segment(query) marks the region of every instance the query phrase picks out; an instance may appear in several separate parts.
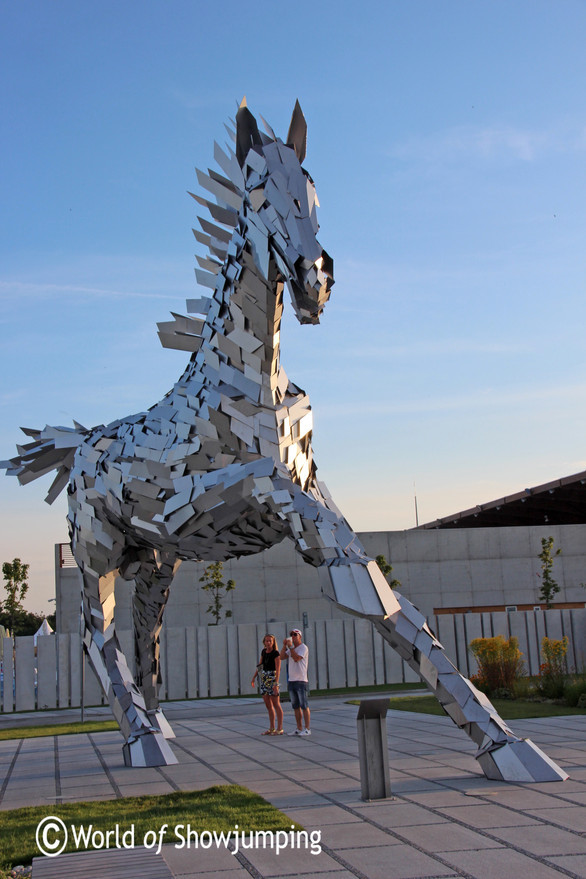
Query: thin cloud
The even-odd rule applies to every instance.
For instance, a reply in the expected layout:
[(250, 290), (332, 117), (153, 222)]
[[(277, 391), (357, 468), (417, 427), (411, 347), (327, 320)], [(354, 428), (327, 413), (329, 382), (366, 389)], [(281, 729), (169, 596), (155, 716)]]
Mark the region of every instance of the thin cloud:
[(412, 138), (391, 148), (388, 152), (388, 156), (406, 161), (418, 161), (433, 164), (449, 164), (463, 160), (498, 161), (511, 161), (532, 162), (547, 153), (573, 152), (586, 150), (586, 126), (563, 127), (554, 131), (532, 130), (503, 125), (481, 127), (471, 126), (459, 126), (426, 136)]
[[(512, 390), (508, 392), (498, 389), (479, 389), (473, 393), (453, 396), (413, 399), (384, 404), (380, 400), (357, 402), (353, 403), (352, 410), (353, 416), (382, 415), (392, 415), (408, 413), (456, 412), (469, 410), (519, 407), (525, 404), (568, 401), (575, 403), (581, 399), (586, 401), (586, 383), (578, 385), (546, 388), (540, 387)], [(320, 413), (329, 417), (338, 415), (347, 418), (349, 409), (346, 404), (329, 405), (323, 402), (320, 406)]]
[(39, 283), (22, 281), (0, 280), (0, 296), (25, 296), (42, 297), (49, 296), (53, 297), (61, 295), (69, 297), (73, 294), (91, 297), (99, 297), (151, 299), (160, 299), (172, 301), (178, 297), (167, 293), (154, 293), (139, 291), (118, 290), (113, 288), (91, 287), (82, 285), (51, 283)]
[[(533, 350), (533, 346), (517, 341), (510, 342), (494, 341), (484, 341), (467, 338), (468, 339), (451, 339), (419, 341), (414, 341), (404, 345), (390, 345), (383, 347), (369, 346), (368, 351), (368, 359), (370, 360), (374, 357), (386, 359), (391, 358), (397, 359), (447, 356), (458, 354), (475, 354), (502, 355), (528, 353)], [(349, 352), (349, 356), (364, 356), (364, 349), (358, 348)]]

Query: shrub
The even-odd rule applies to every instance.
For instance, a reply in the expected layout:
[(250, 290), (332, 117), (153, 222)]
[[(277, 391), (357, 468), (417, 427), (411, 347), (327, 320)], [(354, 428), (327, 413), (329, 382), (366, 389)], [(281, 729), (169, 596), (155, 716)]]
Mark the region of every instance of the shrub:
[(586, 703), (586, 674), (580, 674), (573, 677), (566, 681), (563, 692), (564, 699), (569, 707), (586, 707), (580, 704), (581, 700)]
[(515, 681), (514, 692), (514, 698), (523, 700), (532, 698), (535, 693), (535, 686), (532, 679), (528, 677), (520, 677)]
[(479, 673), (472, 678), (478, 688), (490, 696), (499, 690), (506, 690), (514, 694), (516, 682), (523, 673), (524, 669), (522, 654), (519, 648), (517, 638), (512, 636), (507, 640), (501, 635), (490, 638), (479, 638), (472, 641), (469, 646), (479, 665)]
[(544, 637), (541, 643), (541, 649), (543, 661), (540, 667), (540, 672), (537, 684), (538, 693), (547, 698), (561, 698), (564, 694), (567, 676), (567, 666), (566, 657), (568, 646), (568, 639), (565, 635), (561, 640), (551, 639)]

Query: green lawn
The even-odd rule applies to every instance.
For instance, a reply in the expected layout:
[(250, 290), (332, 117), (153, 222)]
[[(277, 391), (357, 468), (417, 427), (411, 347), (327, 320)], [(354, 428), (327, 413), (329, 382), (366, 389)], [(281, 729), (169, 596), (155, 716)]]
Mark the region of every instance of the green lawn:
[[(61, 819), (68, 830), (70, 842), (64, 851), (85, 850), (86, 845), (75, 846), (71, 826), (106, 832), (119, 828), (119, 845), (122, 846), (123, 834), (128, 833), (126, 840), (129, 848), (132, 839), (137, 846), (142, 844), (147, 831), (156, 832), (158, 838), (160, 828), (168, 824), (163, 843), (180, 845), (187, 838), (186, 831), (178, 828), (188, 825), (195, 832), (208, 831), (233, 835), (237, 824), (239, 831), (291, 831), (293, 821), (258, 795), (240, 785), (213, 786), (203, 791), (173, 793), (168, 795), (133, 797), (120, 799), (90, 801), (22, 808), (8, 811), (0, 811), (0, 837), (2, 841), (0, 857), (0, 870), (7, 870), (15, 864), (30, 864), (33, 857), (40, 854), (36, 844), (36, 831), (40, 821), (48, 816), (55, 816)], [(115, 847), (115, 837), (112, 832), (110, 847)], [(295, 824), (295, 829), (301, 829), (301, 825)], [(57, 838), (51, 834), (48, 841)]]
[[(566, 706), (541, 702), (495, 699), (491, 702), (504, 720), (575, 715), (586, 715), (586, 709), (571, 708)], [(393, 710), (410, 711), (418, 713), (432, 714), (446, 716), (444, 711), (435, 697), (430, 695), (421, 696), (391, 697), (389, 701), (389, 708)], [(354, 699), (352, 704), (359, 704)]]
[(0, 730), (0, 741), (12, 739), (20, 739), (44, 736), (65, 735), (69, 734), (101, 732), (119, 729), (118, 724), (113, 720), (91, 720), (83, 723), (77, 722), (25, 727), (15, 727)]

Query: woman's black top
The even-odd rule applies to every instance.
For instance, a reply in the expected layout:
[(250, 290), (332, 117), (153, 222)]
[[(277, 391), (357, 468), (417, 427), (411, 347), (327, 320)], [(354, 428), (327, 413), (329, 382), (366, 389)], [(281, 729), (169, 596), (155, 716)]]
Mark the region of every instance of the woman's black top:
[(274, 649), (268, 653), (266, 651), (264, 647), (261, 654), (263, 671), (267, 672), (272, 671), (276, 671), (275, 662), (276, 658), (280, 655), (278, 651)]

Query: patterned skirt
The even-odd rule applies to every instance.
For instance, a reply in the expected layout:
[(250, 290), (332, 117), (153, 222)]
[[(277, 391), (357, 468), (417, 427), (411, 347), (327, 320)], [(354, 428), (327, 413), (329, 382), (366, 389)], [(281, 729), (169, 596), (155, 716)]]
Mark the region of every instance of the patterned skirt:
[[(276, 671), (266, 671), (260, 670), (260, 691), (261, 695), (277, 695), (273, 693), (273, 688), (275, 684), (276, 676)], [(280, 686), (277, 683), (277, 694)]]

